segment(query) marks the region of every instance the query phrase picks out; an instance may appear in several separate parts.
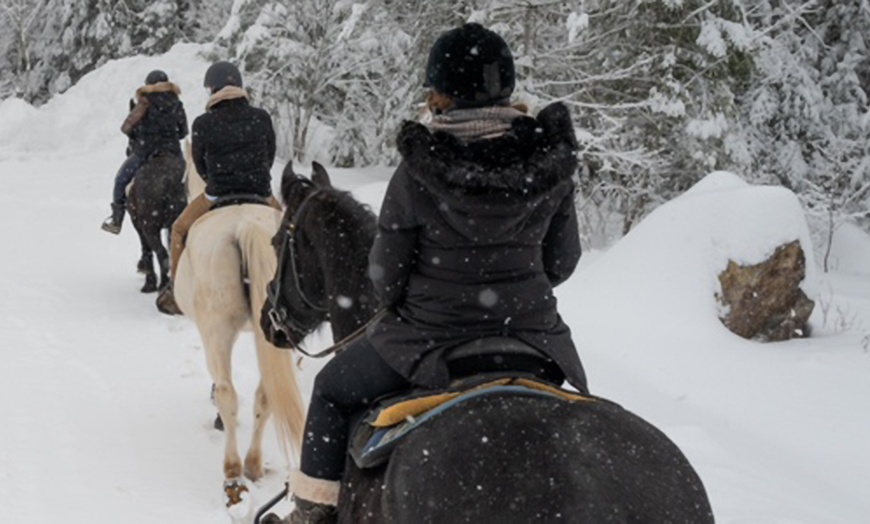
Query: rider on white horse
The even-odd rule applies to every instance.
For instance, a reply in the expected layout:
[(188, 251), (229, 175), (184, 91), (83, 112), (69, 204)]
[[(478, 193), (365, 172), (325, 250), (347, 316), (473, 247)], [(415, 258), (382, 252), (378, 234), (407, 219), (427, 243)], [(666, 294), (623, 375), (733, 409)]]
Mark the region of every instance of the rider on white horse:
[(172, 295), (172, 286), (188, 232), (195, 221), (212, 208), (217, 198), (242, 195), (259, 197), (280, 211), (280, 204), (271, 194), (271, 169), (276, 153), (275, 135), (270, 115), (265, 110), (250, 106), (247, 93), (243, 88), (242, 75), (235, 65), (222, 61), (211, 65), (205, 75), (204, 84), (211, 94), (204, 114), (197, 117), (192, 126), (192, 158), (198, 172), (206, 183), (205, 192), (191, 201), (172, 226), (170, 246), (171, 281), (158, 298), (158, 310), (168, 314), (181, 314)]

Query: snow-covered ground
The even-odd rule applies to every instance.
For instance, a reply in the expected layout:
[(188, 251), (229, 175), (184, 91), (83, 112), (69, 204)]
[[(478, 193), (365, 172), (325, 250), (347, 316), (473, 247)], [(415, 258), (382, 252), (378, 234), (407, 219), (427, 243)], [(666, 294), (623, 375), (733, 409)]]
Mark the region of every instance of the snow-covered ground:
[[(162, 58), (137, 57), (111, 62), (38, 110), (13, 99), (0, 103), (0, 221), (4, 245), (0, 269), (0, 523), (15, 523), (48, 518), (70, 523), (211, 523), (228, 521), (221, 504), (223, 435), (210, 427), (214, 415), (201, 343), (190, 320), (163, 316), (153, 307), (154, 296), (139, 294), (138, 241), (128, 222), (119, 238), (98, 229), (107, 214), (113, 175), (123, 159), (125, 140), (118, 130), (128, 99), (150, 69), (162, 68), (181, 86), (190, 121), (202, 111), (206, 97), (200, 83), (207, 64), (196, 56), (197, 47), (181, 45)], [(804, 288), (817, 300), (811, 339), (764, 345), (732, 336), (716, 319), (716, 276), (730, 257), (740, 262), (759, 262), (779, 242), (796, 239), (810, 245), (795, 197), (778, 188), (751, 188), (727, 173), (715, 173), (685, 195), (658, 210), (607, 252), (587, 253), (574, 277), (558, 289), (561, 311), (573, 331), (594, 392), (618, 402), (652, 422), (680, 445), (705, 481), (718, 523), (870, 523), (870, 277), (870, 238), (856, 229), (844, 229), (837, 239), (832, 274), (812, 268)], [(331, 170), (334, 181), (377, 209), (390, 169)], [(236, 345), (235, 372), (242, 405), (241, 442), (247, 442), (256, 372), (251, 340), (244, 338)], [(271, 473), (251, 489), (255, 506), (280, 491), (287, 467), (270, 432), (265, 455)], [(321, 362), (306, 360), (300, 373), (305, 395)], [(323, 347), (331, 337), (327, 328), (309, 341), (311, 347)]]

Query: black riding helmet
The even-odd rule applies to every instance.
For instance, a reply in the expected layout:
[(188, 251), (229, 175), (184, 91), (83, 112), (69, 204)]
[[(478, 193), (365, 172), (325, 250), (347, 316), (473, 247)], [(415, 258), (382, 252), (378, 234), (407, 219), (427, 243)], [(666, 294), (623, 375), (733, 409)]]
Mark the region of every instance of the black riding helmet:
[(426, 69), (426, 81), (424, 85), (451, 97), (458, 107), (472, 107), (494, 105), (506, 102), (512, 93), (515, 86), (515, 70), (513, 58), (509, 47), (499, 35), (476, 23), (469, 23), (457, 28), (443, 33), (431, 48)]
[(204, 82), (204, 87), (208, 88), (213, 93), (227, 86), (243, 87), (242, 76), (240, 72), (236, 66), (229, 62), (223, 61), (219, 61), (210, 66), (205, 75)]
[(168, 81), (168, 76), (164, 71), (160, 70), (153, 70), (146, 76), (145, 83), (147, 85), (153, 85), (159, 83)]

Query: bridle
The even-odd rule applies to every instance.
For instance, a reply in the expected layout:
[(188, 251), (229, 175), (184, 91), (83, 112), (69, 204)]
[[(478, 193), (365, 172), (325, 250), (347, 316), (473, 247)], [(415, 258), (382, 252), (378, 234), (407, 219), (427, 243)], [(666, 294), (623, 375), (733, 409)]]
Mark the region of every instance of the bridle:
[[(289, 342), (291, 339), (291, 330), (304, 333), (308, 330), (293, 319), (285, 307), (280, 304), (281, 292), (285, 275), (284, 269), (285, 263), (288, 259), (292, 270), (294, 288), (305, 305), (318, 312), (328, 312), (327, 307), (316, 303), (307, 296), (301, 286), (296, 245), (296, 235), (309, 204), (322, 190), (311, 181), (299, 176), (298, 180), (304, 185), (313, 189), (303, 200), (290, 220), (282, 220), (281, 227), (283, 231), (280, 250), (278, 256), (278, 265), (275, 278), (267, 287), (267, 296), (269, 307), (267, 314), (273, 330), (284, 334)], [(372, 318), (349, 335), (333, 345), (317, 353), (309, 353), (298, 345), (291, 342), (293, 348), (306, 356), (313, 358), (320, 358), (343, 350), (350, 342), (363, 335), (368, 327), (380, 321), (387, 313), (387, 309), (380, 309)]]
[(304, 185), (314, 189), (302, 201), (290, 220), (282, 220), (281, 227), (283, 232), (278, 257), (278, 263), (276, 276), (267, 288), (267, 297), (269, 306), (268, 315), (273, 329), (281, 332), (291, 341), (290, 331), (305, 332), (306, 328), (298, 324), (280, 302), (285, 276), (285, 262), (289, 262), (291, 266), (292, 282), (295, 291), (306, 306), (317, 312), (327, 312), (327, 307), (317, 303), (308, 297), (302, 288), (298, 268), (298, 257), (296, 236), (305, 213), (311, 201), (321, 190), (314, 185), (310, 180), (300, 177), (299, 181)]

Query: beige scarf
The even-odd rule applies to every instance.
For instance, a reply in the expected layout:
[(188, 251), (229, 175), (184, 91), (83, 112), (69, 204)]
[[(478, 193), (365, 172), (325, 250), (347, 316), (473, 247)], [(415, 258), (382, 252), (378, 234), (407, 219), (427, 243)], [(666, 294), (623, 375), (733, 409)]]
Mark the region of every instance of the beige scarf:
[(445, 131), (465, 141), (470, 141), (494, 138), (502, 135), (510, 129), (512, 120), (526, 114), (512, 106), (489, 106), (480, 108), (456, 109), (434, 116), (427, 126), (433, 131)]
[(206, 109), (210, 108), (214, 105), (222, 101), (240, 98), (248, 98), (248, 93), (243, 89), (232, 85), (224, 87), (210, 96), (206, 105)]

